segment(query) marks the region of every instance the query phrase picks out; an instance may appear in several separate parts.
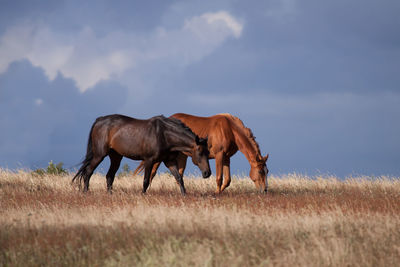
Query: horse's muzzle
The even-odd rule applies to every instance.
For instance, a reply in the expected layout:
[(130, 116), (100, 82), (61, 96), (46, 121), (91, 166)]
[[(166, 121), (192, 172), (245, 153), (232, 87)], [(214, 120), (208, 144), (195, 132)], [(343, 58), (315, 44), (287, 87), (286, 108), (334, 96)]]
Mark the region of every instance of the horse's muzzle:
[(203, 178), (207, 178), (210, 177), (211, 173), (211, 171), (203, 171), (202, 174)]
[(261, 188), (257, 191), (261, 194), (267, 194), (268, 190), (267, 191), (267, 187), (264, 189)]
[(262, 192), (262, 194), (267, 194), (268, 191), (266, 187)]

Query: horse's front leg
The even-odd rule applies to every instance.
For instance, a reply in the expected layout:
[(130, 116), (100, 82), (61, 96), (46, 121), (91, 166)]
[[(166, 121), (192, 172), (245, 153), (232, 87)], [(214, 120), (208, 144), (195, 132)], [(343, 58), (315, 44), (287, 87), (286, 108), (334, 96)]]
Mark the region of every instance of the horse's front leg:
[(188, 156), (184, 155), (186, 154), (180, 153), (179, 152), (177, 159), (177, 164), (179, 173), (183, 178), (183, 176), (186, 166)]
[(186, 192), (184, 185), (183, 179), (178, 170), (176, 158), (175, 160), (164, 161), (164, 163), (166, 166), (171, 172), (173, 176), (174, 176), (180, 187), (181, 194), (185, 196)]
[(152, 162), (145, 162), (145, 168), (143, 184), (143, 188), (142, 193), (146, 193), (147, 190), (149, 186), (150, 182), (150, 178), (152, 170), (154, 163)]
[(224, 155), (222, 151), (218, 153), (217, 153), (215, 157), (216, 171), (216, 183), (217, 185), (216, 194), (220, 194), (222, 192), (221, 188), (223, 180), (223, 165)]
[(225, 156), (223, 160), (223, 184), (221, 190), (221, 192), (229, 186), (231, 182), (230, 165), (230, 160), (229, 156)]

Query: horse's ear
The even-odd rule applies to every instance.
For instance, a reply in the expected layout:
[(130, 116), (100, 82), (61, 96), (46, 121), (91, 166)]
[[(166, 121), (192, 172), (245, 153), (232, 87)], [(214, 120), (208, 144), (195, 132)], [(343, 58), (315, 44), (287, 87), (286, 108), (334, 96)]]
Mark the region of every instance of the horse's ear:
[(197, 145), (200, 145), (200, 141), (198, 136), (196, 134), (195, 141)]
[(264, 162), (268, 162), (267, 161), (269, 157), (269, 154), (268, 154), (264, 157), (263, 158)]

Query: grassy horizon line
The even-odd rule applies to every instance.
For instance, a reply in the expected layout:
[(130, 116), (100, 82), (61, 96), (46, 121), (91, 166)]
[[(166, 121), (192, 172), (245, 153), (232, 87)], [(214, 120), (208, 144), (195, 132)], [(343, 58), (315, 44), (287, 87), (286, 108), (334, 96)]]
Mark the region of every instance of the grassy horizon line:
[(75, 266), (252, 266), (395, 266), (400, 260), (400, 179), (357, 177), (343, 181), (336, 178), (315, 178), (294, 174), (279, 177), (272, 175), (269, 180), (269, 192), (265, 195), (257, 193), (252, 180), (233, 177), (231, 186), (220, 195), (214, 195), (215, 179), (185, 179), (187, 196), (182, 197), (173, 176), (166, 174), (157, 175), (147, 194), (141, 195), (142, 177), (123, 176), (115, 180), (113, 195), (107, 194), (105, 177), (97, 173), (90, 182), (90, 192), (84, 195), (71, 181), (73, 174), (55, 175), (47, 174), (39, 175), (24, 171), (12, 172), (0, 168), (0, 264), (6, 266), (40, 266), (44, 265)]

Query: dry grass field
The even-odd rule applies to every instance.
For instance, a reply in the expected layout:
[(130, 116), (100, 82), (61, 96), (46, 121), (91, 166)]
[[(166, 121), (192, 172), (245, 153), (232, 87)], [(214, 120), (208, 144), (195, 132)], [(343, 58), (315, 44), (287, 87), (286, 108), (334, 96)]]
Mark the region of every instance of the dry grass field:
[(218, 266), (394, 266), (400, 263), (400, 179), (381, 177), (377, 178), (361, 177), (339, 181), (335, 177), (313, 178), (296, 175), (277, 177), (272, 176), (269, 180), (269, 193), (265, 195), (257, 194), (251, 180), (235, 178), (226, 192), (219, 196), (213, 195), (215, 179), (186, 178), (185, 183), (188, 195), (183, 198), (173, 178), (167, 174), (159, 175), (146, 195), (141, 194), (142, 177), (128, 177), (116, 178), (113, 195), (106, 194), (105, 177), (97, 174), (91, 180), (90, 194), (83, 194), (70, 184), (72, 176), (36, 176), (24, 171), (14, 172), (0, 170), (0, 266)]

